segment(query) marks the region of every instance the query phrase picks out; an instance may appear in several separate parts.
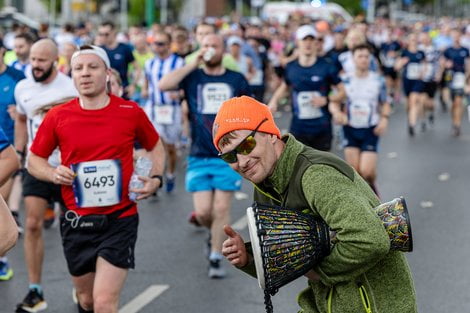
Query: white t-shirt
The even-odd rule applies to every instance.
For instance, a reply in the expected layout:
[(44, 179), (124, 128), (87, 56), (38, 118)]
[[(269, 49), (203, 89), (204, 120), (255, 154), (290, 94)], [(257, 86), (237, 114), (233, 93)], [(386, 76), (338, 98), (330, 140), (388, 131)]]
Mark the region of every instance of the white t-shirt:
[[(67, 98), (78, 97), (78, 93), (71, 78), (59, 72), (57, 76), (52, 82), (45, 84), (38, 82), (31, 78), (29, 78), (22, 80), (16, 85), (15, 92), (15, 98), (17, 106), (17, 111), (19, 114), (26, 115), (27, 121), (28, 143), (27, 150), (29, 153), (29, 149), (40, 125), (44, 117), (44, 114), (37, 113), (40, 109), (51, 104)], [(58, 166), (60, 162), (58, 151), (56, 149), (49, 159), (49, 163), (53, 166)]]
[(348, 124), (352, 127), (357, 128), (365, 128), (372, 127), (378, 124), (380, 116), (379, 113), (379, 104), (387, 101), (387, 95), (385, 83), (385, 80), (382, 76), (375, 72), (369, 72), (368, 76), (363, 78), (358, 78), (355, 74), (345, 75), (342, 78), (345, 88), (347, 99)]

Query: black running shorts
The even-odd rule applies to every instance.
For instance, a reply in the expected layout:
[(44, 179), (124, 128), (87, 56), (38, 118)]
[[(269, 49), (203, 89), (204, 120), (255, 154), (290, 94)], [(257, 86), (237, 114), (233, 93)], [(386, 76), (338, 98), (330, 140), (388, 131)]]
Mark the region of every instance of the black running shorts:
[(61, 218), (61, 232), (63, 248), (69, 271), (72, 276), (81, 276), (88, 273), (96, 271), (96, 264), (98, 255), (115, 266), (126, 269), (134, 268), (134, 250), (137, 238), (137, 232), (139, 219), (137, 214), (135, 215), (121, 218), (109, 219), (107, 229), (101, 232), (92, 232), (80, 231), (72, 228), (70, 222), (66, 221), (63, 215)]
[(56, 202), (63, 203), (61, 193), (61, 189), (60, 185), (57, 185), (52, 183), (39, 180), (30, 174), (26, 170), (24, 174), (23, 185), (23, 197), (29, 196), (33, 196), (45, 199), (49, 202)]

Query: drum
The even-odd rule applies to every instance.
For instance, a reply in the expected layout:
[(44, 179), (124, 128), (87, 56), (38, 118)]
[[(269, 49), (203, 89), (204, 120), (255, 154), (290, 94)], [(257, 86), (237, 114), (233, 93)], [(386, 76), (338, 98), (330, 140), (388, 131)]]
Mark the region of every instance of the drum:
[(247, 208), (247, 217), (253, 254), (259, 286), (264, 290), (266, 311), (272, 313), (272, 305), (270, 297), (277, 293), (278, 289), (308, 272), (313, 266), (330, 253), (329, 229), (325, 222), (293, 209), (283, 208), (260, 204), (255, 202), (252, 207)]
[[(262, 204), (255, 202), (252, 206), (247, 209), (247, 219), (257, 276), (259, 285), (264, 291), (266, 312), (272, 312), (272, 305), (270, 297), (276, 294), (281, 287), (305, 274), (330, 253), (332, 247), (336, 241), (335, 234), (324, 221), (309, 214), (294, 209)], [(412, 237), (410, 221), (405, 199), (401, 197), (388, 202), (384, 203), (373, 209), (380, 218), (389, 236), (391, 250), (407, 252), (412, 251)]]
[(413, 250), (413, 246), (411, 224), (405, 198), (401, 197), (382, 204), (373, 209), (380, 218), (390, 238), (391, 250), (406, 252), (410, 252)]

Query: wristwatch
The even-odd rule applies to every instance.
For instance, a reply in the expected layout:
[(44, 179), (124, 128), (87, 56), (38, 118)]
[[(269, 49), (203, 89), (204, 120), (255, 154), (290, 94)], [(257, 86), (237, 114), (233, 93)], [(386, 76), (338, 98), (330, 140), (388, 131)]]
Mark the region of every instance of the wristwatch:
[(162, 188), (163, 184), (163, 179), (162, 175), (153, 175), (149, 178), (155, 179), (156, 178), (160, 180), (160, 184), (159, 188)]

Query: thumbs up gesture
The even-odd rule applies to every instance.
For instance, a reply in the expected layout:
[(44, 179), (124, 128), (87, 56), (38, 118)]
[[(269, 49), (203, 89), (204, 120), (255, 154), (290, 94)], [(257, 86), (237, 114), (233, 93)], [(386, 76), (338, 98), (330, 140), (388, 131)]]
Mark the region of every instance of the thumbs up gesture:
[(243, 267), (247, 265), (248, 261), (248, 255), (244, 243), (243, 238), (228, 225), (224, 225), (224, 231), (229, 238), (224, 241), (222, 249), (222, 253), (227, 259), (231, 264), (237, 267)]

